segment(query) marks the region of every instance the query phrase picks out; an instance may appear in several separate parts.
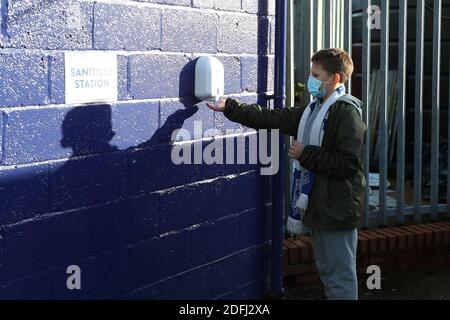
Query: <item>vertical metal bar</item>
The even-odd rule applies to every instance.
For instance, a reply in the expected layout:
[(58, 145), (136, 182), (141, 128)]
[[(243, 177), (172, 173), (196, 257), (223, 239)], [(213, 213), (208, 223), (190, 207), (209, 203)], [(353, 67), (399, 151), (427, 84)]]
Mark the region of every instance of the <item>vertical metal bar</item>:
[(339, 38), (338, 47), (344, 49), (345, 29), (345, 20), (346, 18), (345, 13), (345, 9), (346, 1), (338, 1), (339, 13), (338, 20), (339, 30), (338, 35), (339, 33)]
[(314, 53), (318, 51), (319, 45), (318, 46), (319, 37), (318, 39), (319, 33), (318, 23), (320, 11), (319, 10), (319, 1), (321, 0), (311, 0), (312, 9), (313, 13), (313, 18), (312, 25), (313, 27), (311, 31), (312, 31), (313, 39), (313, 47), (312, 49)]
[(417, 0), (416, 34), (416, 52), (415, 75), (416, 80), (415, 83), (415, 124), (414, 147), (414, 219), (415, 223), (420, 223), (422, 219), (421, 213), (422, 185), (422, 149), (423, 127), (423, 77), (424, 69), (423, 65), (424, 53), (424, 42), (425, 0)]
[[(344, 15), (345, 16), (344, 23), (344, 48), (351, 57), (352, 53), (352, 4), (352, 0), (345, 0)], [(347, 88), (347, 93), (351, 95), (351, 77), (348, 81)]]
[[(307, 61), (310, 62), (311, 57), (314, 52), (315, 44), (315, 40), (317, 43), (317, 37), (315, 34), (317, 30), (317, 29), (314, 24), (315, 18), (314, 18), (316, 13), (315, 10), (318, 6), (314, 4), (316, 0), (308, 0), (307, 5), (307, 9), (306, 13), (309, 17), (307, 20), (308, 24), (308, 28), (309, 32), (307, 44)], [(309, 68), (307, 74), (309, 75)], [(308, 62), (308, 66), (310, 65)]]
[(364, 121), (367, 126), (365, 146), (364, 155), (365, 153), (365, 169), (366, 187), (365, 198), (363, 227), (369, 227), (370, 222), (369, 199), (369, 180), (370, 158), (370, 138), (371, 134), (370, 121), (370, 80), (370, 63), (371, 57), (370, 53), (371, 39), (371, 31), (368, 26), (369, 16), (369, 9), (371, 5), (371, 0), (364, 0), (362, 23), (362, 100), (364, 104), (364, 108), (363, 113)]
[(335, 0), (330, 0), (330, 33), (330, 46), (328, 47), (336, 47), (335, 43), (336, 41), (336, 21), (335, 17), (336, 11)]
[[(447, 170), (447, 205), (450, 205), (450, 158), (450, 146), (447, 146), (448, 150), (447, 157), (448, 161)], [(448, 140), (446, 141), (450, 142), (450, 80), (449, 82), (449, 86), (448, 90), (449, 94), (448, 101), (448, 126), (447, 124), (448, 132)], [(448, 212), (447, 210), (447, 215), (450, 216), (450, 209)], [(449, 70), (449, 78), (450, 76), (450, 68)], [(449, 65), (450, 67), (450, 62)]]
[[(272, 240), (271, 247), (272, 251), (271, 276), (271, 285), (272, 293), (277, 296), (281, 296), (283, 292), (283, 257), (282, 250), (283, 228), (283, 214), (284, 208), (283, 204), (284, 194), (284, 175), (285, 165), (284, 161), (280, 161), (278, 173), (274, 177), (273, 183), (272, 224)], [(275, 99), (275, 108), (280, 109), (285, 108), (286, 88), (286, 44), (287, 22), (287, 0), (281, 0), (276, 2), (275, 57), (275, 81), (274, 85)], [(285, 152), (284, 137), (280, 134), (279, 141), (279, 159), (283, 159)]]
[(336, 39), (336, 21), (335, 16), (336, 10), (335, 1), (333, 0), (328, 2), (330, 2), (330, 42), (329, 47), (336, 47), (336, 43), (335, 45)]
[[(306, 13), (307, 33), (305, 36), (306, 38), (304, 60), (305, 61), (304, 65), (306, 69), (304, 73), (305, 74), (304, 83), (307, 84), (307, 79), (310, 73), (311, 58), (314, 51), (314, 46), (317, 41), (317, 35), (315, 35), (316, 26), (314, 25), (314, 21), (318, 19), (315, 16), (315, 7), (314, 2), (318, 0), (307, 0), (306, 3)], [(304, 97), (304, 103), (311, 103), (311, 96), (305, 86)]]
[(440, 77), (441, 43), (441, 30), (442, 0), (434, 0), (433, 35), (433, 72), (432, 95), (432, 116), (431, 149), (431, 205), (432, 211), (431, 215), (433, 219), (438, 219), (438, 213), (437, 208), (438, 202), (438, 194), (439, 188), (438, 184), (439, 166), (439, 124), (440, 102)]
[(325, 0), (324, 3), (324, 26), (325, 24), (324, 37), (325, 41), (324, 42), (324, 48), (330, 48), (331, 46), (331, 37), (332, 39), (331, 30), (331, 16), (332, 4), (330, 0)]
[(326, 28), (325, 33), (325, 48), (331, 48), (333, 45), (334, 38), (334, 34), (332, 32), (334, 31), (333, 20), (332, 7), (333, 9), (333, 0), (323, 0), (326, 2), (325, 7), (326, 11), (325, 13), (326, 21), (328, 21), (328, 28)]
[[(286, 67), (286, 107), (294, 107), (294, 100), (295, 96), (294, 91), (294, 33), (294, 0), (287, 0), (287, 31), (286, 39), (287, 37), (286, 44), (287, 66)], [(306, 48), (309, 47), (306, 41)], [(307, 38), (310, 39), (309, 35)]]
[[(286, 86), (286, 107), (290, 108), (295, 106), (295, 95), (294, 88), (295, 90), (294, 69), (294, 27), (295, 23), (294, 16), (294, 0), (287, 0), (288, 11), (287, 18), (287, 29), (288, 31), (286, 36), (287, 40), (287, 58), (286, 77), (287, 81)], [(286, 190), (290, 190), (291, 184), (293, 160), (286, 156), (280, 160), (285, 162), (284, 181), (285, 181), (284, 188)], [(291, 196), (291, 192), (286, 192), (284, 202), (284, 221), (286, 221), (290, 211)], [(285, 145), (291, 145), (290, 137), (287, 134), (284, 138)], [(307, 41), (305, 41), (305, 45), (307, 48)], [(309, 35), (304, 36), (309, 39)]]
[(344, 43), (345, 33), (344, 35), (345, 29), (345, 2), (339, 1), (339, 9), (340, 13), (338, 19), (339, 17), (339, 46), (340, 48), (344, 48)]
[(398, 60), (399, 78), (398, 93), (397, 116), (398, 131), (397, 140), (397, 176), (396, 178), (397, 182), (396, 186), (397, 200), (397, 223), (404, 224), (404, 195), (405, 177), (404, 173), (405, 159), (405, 109), (406, 73), (406, 62), (407, 40), (407, 1), (399, 1), (399, 56)]
[(332, 25), (331, 30), (333, 30), (332, 34), (332, 38), (331, 47), (335, 48), (339, 47), (339, 14), (340, 16), (339, 6), (336, 0), (333, 0), (332, 3), (331, 19)]
[(381, 84), (381, 97), (379, 121), (378, 138), (380, 142), (379, 145), (379, 166), (380, 172), (379, 191), (379, 223), (386, 225), (386, 216), (385, 212), (386, 210), (387, 190), (386, 186), (387, 178), (387, 170), (388, 134), (387, 130), (388, 126), (387, 112), (388, 94), (388, 83), (389, 61), (389, 10), (390, 0), (382, 0), (381, 23), (381, 71), (382, 75)]

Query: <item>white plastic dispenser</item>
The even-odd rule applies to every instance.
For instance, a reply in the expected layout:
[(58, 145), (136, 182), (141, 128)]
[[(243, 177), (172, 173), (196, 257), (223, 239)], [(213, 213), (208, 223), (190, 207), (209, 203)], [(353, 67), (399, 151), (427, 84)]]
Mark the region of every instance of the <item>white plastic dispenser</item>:
[(224, 68), (222, 63), (216, 58), (208, 56), (204, 56), (197, 59), (195, 70), (195, 94), (196, 98), (202, 101), (217, 101), (223, 96), (224, 92)]

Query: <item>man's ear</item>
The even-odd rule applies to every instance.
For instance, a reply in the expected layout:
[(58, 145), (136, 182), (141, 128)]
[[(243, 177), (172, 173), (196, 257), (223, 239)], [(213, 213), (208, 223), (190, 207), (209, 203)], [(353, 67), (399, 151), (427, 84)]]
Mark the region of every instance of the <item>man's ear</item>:
[(341, 78), (339, 74), (337, 73), (335, 74), (333, 74), (332, 77), (332, 83), (336, 85), (336, 84), (340, 83)]

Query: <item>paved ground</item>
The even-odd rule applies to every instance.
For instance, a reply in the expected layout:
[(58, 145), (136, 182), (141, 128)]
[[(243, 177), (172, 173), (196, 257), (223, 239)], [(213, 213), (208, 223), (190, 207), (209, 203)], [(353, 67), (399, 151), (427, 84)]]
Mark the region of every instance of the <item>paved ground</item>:
[[(450, 300), (450, 268), (446, 269), (440, 269), (391, 275), (382, 278), (381, 284), (382, 290), (368, 290), (365, 284), (365, 280), (360, 279), (359, 300), (407, 300), (411, 299), (428, 300)], [(298, 300), (325, 299), (320, 286), (299, 287), (287, 286), (286, 289), (287, 293), (285, 298), (291, 300)]]

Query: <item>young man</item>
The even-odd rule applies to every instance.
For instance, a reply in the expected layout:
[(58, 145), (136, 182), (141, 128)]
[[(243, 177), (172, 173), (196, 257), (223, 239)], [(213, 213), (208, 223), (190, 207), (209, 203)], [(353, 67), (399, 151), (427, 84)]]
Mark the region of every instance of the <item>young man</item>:
[(347, 299), (356, 300), (358, 296), (358, 287), (356, 269), (357, 229), (363, 204), (366, 183), (363, 170), (365, 125), (361, 118), (361, 101), (344, 93), (345, 89), (344, 85), (353, 73), (353, 62), (347, 53), (340, 49), (327, 49), (317, 52), (312, 58), (311, 74), (308, 80), (308, 91), (316, 99), (307, 106), (271, 110), (255, 104), (244, 104), (232, 99), (221, 100), (216, 105), (208, 104), (209, 109), (221, 112), (230, 120), (255, 129), (278, 129), (283, 133), (295, 137), (288, 153), (289, 157), (298, 161), (301, 176), (298, 180), (301, 195), (296, 200), (296, 205), (302, 212), (300, 224), (310, 228), (312, 236), (315, 262), (328, 299)]

